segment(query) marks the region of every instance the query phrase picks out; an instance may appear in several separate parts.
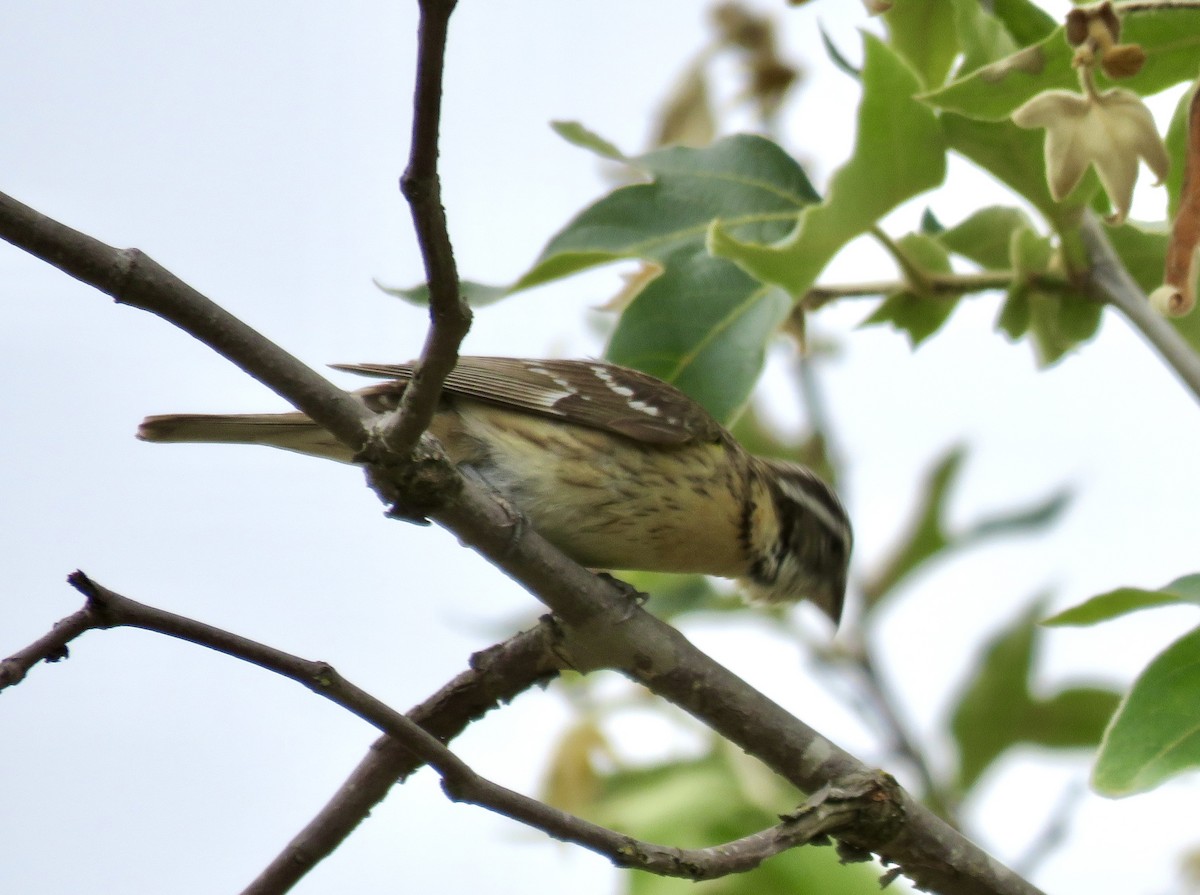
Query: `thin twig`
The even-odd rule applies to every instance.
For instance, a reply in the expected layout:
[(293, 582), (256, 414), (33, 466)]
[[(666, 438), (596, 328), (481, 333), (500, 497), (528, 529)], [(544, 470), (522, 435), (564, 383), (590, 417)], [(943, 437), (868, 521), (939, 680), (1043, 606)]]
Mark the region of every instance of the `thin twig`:
[[(929, 298), (958, 298), (969, 294), (1006, 289), (1013, 284), (1018, 275), (1012, 271), (1001, 270), (959, 274), (924, 272), (920, 284)], [(867, 298), (890, 295), (912, 289), (911, 283), (903, 280), (883, 280), (828, 286), (813, 286), (805, 295), (798, 306), (811, 312), (842, 298)], [(1054, 274), (1033, 274), (1025, 276), (1028, 282), (1045, 291), (1064, 291), (1069, 285), (1062, 276)]]
[(389, 447), (402, 456), (410, 451), (433, 418), (443, 382), (457, 362), (459, 345), (471, 326), (472, 312), (461, 294), (458, 274), (441, 197), (441, 187), (437, 164), (445, 50), (449, 21), (457, 0), (421, 0), (410, 159), (401, 181), (401, 190), (408, 202), (425, 268), (429, 299), (430, 326), (411, 384), (405, 391), (398, 416), (384, 437)]
[(867, 691), (875, 707), (875, 716), (881, 720), (892, 740), (893, 750), (910, 764), (918, 776), (927, 801), (934, 811), (955, 827), (959, 825), (954, 806), (949, 796), (938, 782), (923, 751), (918, 747), (915, 738), (900, 714), (898, 701), (874, 660), (871, 647), (865, 641), (857, 644), (853, 651), (865, 682)]
[(102, 622), (88, 606), (55, 624), (53, 628), (35, 642), (0, 662), (0, 691), (20, 683), (35, 664), (44, 661), (52, 663), (69, 658), (69, 644), (83, 634), (100, 626)]
[(357, 450), (366, 443), (368, 427), (375, 418), (360, 401), (332, 384), (294, 357), (172, 274), (138, 249), (120, 250), (50, 218), (0, 192), (0, 237), (115, 299), (118, 303), (148, 311), (189, 333), (317, 421), (340, 441)]
[[(558, 637), (557, 628), (547, 616), (535, 627), (471, 657), (470, 668), (407, 714), (444, 744), (452, 740), (471, 722), (559, 672), (562, 664), (554, 649)], [(385, 797), (392, 787), (422, 766), (401, 744), (386, 735), (377, 740), (336, 793), (244, 891), (241, 895), (268, 895), (289, 891), (298, 881), (338, 847)]]
[(1080, 780), (1074, 780), (1063, 790), (1056, 804), (1037, 835), (1032, 837), (1026, 851), (1015, 863), (1023, 875), (1032, 875), (1053, 851), (1061, 846), (1070, 831), (1070, 824), (1083, 797), (1087, 792), (1086, 786)]

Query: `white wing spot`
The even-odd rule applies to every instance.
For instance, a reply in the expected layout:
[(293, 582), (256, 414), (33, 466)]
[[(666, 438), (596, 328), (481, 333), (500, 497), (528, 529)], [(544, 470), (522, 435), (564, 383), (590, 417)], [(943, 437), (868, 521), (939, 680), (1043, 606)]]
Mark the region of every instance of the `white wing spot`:
[(630, 400), (629, 406), (634, 409), (653, 417), (657, 417), (661, 415), (661, 409), (654, 405), (648, 403), (642, 400)]
[(602, 366), (594, 365), (590, 367), (593, 374), (608, 387), (609, 390), (622, 397), (631, 397), (634, 393), (633, 389), (618, 384), (615, 378), (607, 368)]

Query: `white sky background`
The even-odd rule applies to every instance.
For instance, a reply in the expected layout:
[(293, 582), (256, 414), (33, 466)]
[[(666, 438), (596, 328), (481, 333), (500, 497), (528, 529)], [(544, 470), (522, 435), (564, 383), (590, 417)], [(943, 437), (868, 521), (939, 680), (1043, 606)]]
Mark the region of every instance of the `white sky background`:
[[(135, 246), (308, 362), (406, 360), (420, 350), (424, 315), (377, 292), (370, 278), (408, 286), (423, 276), (396, 180), (406, 160), (415, 3), (172, 3), (9, 0), (0, 11), (0, 189), (111, 245)], [(280, 401), (213, 353), (154, 317), (124, 307), (0, 243), (0, 357), (7, 452), (0, 484), (0, 655), (24, 646), (81, 603), (62, 578), (77, 567), (124, 594), (335, 665), (352, 680), (401, 709), (422, 700), (464, 667), (469, 653), (503, 637), (537, 604), (444, 533), (387, 522), (356, 470), (262, 449), (147, 446), (131, 435), (145, 413), (282, 409)], [(824, 378), (852, 471), (846, 494), (857, 526), (859, 560), (878, 560), (910, 510), (916, 478), (952, 440), (971, 446), (956, 519), (1039, 498), (1066, 482), (1078, 497), (1051, 536), (982, 549), (921, 576), (888, 620), (884, 659), (920, 730), (934, 731), (980, 638), (1045, 589), (1061, 607), (1118, 584), (1156, 585), (1200, 568), (1194, 537), (1195, 477), (1186, 466), (1200, 430), (1196, 405), (1121, 319), (1107, 319), (1100, 339), (1048, 373), (1035, 372), (1030, 351), (992, 333), (997, 297), (968, 298), (946, 331), (913, 355), (901, 337), (883, 329), (853, 330), (869, 306), (857, 302), (819, 314), (817, 331), (845, 338), (846, 353)], [(227, 892), (242, 888), (333, 792), (376, 733), (298, 686), (190, 646), (133, 630), (87, 634), (64, 665), (41, 666), (0, 701), (0, 891)], [(596, 161), (550, 133), (549, 119), (579, 119), (628, 150), (644, 145), (650, 115), (705, 34), (701, 5), (681, 0), (562, 4), (463, 0), (452, 24), (442, 156), (445, 200), (462, 275), (494, 283), (518, 276), (557, 227), (607, 187)], [(426, 771), (390, 798), (297, 892), (611, 892), (616, 882), (605, 860), (545, 841), (479, 809), (447, 803)], [(1159, 793), (1115, 803), (1089, 798), (1065, 845), (1035, 878), (1050, 891), (1164, 893), (1192, 824), (1173, 824), (1197, 794), (1188, 779)], [(810, 79), (786, 116), (785, 136), (821, 184), (850, 145), (855, 85), (824, 62), (815, 28), (818, 16), (842, 47), (855, 50), (862, 5), (826, 1), (785, 16), (788, 55), (806, 60)], [(585, 356), (602, 350), (584, 315), (617, 287), (608, 271), (523, 295), (479, 313), (466, 352)], [(788, 644), (764, 645), (755, 624), (719, 620), (689, 629), (700, 645), (869, 762), (888, 763), (872, 736), (800, 669)], [(1001, 859), (1017, 858), (1083, 765), (1057, 757), (1003, 763), (971, 815)], [(455, 745), (471, 764), (509, 785), (533, 791), (548, 747), (568, 716), (553, 695), (532, 693), (478, 725)], [(1093, 631), (1051, 633), (1042, 680), (1051, 687), (1088, 675), (1123, 681), (1193, 619), (1164, 611)], [(958, 186), (933, 200), (940, 219), (952, 223), (994, 191), (957, 168)], [(838, 264), (829, 279), (877, 278), (867, 254)], [(794, 401), (776, 371), (771, 403)], [(915, 222), (920, 202), (897, 216), (896, 233)], [(653, 754), (655, 743), (628, 742), (631, 754)]]

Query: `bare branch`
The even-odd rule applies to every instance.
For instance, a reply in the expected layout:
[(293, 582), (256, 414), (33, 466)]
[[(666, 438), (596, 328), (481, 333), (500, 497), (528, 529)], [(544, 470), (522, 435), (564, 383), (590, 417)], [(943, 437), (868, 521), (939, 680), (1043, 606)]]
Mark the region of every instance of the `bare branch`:
[(55, 624), (52, 630), (25, 648), (0, 662), (0, 691), (20, 683), (32, 667), (40, 661), (57, 662), (69, 657), (69, 643), (87, 631), (102, 626), (102, 622), (92, 610), (87, 606)]
[(457, 362), (458, 349), (470, 326), (473, 314), (460, 293), (458, 274), (441, 199), (441, 186), (437, 166), (444, 62), (448, 23), (457, 0), (421, 0), (410, 160), (401, 180), (401, 191), (409, 203), (414, 226), (424, 262), (429, 293), (430, 326), (411, 385), (406, 389), (397, 420), (384, 436), (390, 448), (403, 455), (408, 453), (432, 419), (443, 382)]
[(1037, 833), (1030, 841), (1025, 853), (1016, 862), (1022, 875), (1031, 875), (1066, 840), (1071, 830), (1071, 824), (1082, 801), (1087, 792), (1087, 786), (1080, 780), (1074, 780), (1061, 793), (1057, 802)]
[[(562, 665), (553, 648), (558, 638), (556, 627), (547, 616), (534, 628), (472, 656), (471, 667), (407, 715), (444, 743), (450, 741), (468, 725), (501, 703), (507, 702), (523, 691), (555, 675)], [(399, 743), (386, 734), (376, 741), (335, 795), (244, 891), (242, 895), (263, 895), (289, 891), (305, 874), (336, 849), (396, 784), (424, 765)]]
[[(690, 850), (645, 843), (584, 820), (502, 786), (479, 775), (414, 718), (397, 712), (344, 678), (327, 663), (306, 660), (218, 628), (136, 602), (93, 581), (80, 571), (70, 575), (69, 582), (87, 597), (90, 627), (130, 626), (154, 631), (222, 652), (294, 680), (387, 733), (391, 742), (406, 753), (410, 770), (426, 763), (440, 774), (448, 797), (486, 808), (543, 831), (557, 839), (576, 843), (606, 856), (620, 866), (636, 867), (663, 875), (705, 880), (748, 870), (781, 851), (810, 842), (826, 845), (828, 835), (877, 823), (896, 827), (899, 818), (890, 808), (900, 792), (891, 779), (879, 774), (864, 774), (861, 779), (823, 788), (776, 827), (720, 846)], [(261, 878), (245, 891), (257, 895), (286, 891), (294, 880)], [(521, 643), (516, 656), (522, 656), (540, 638), (532, 637)], [(351, 816), (355, 823), (366, 815), (357, 812)], [(537, 679), (524, 675), (526, 685)]]
[(908, 762), (916, 772), (926, 799), (934, 811), (957, 827), (956, 807), (952, 794), (939, 783), (927, 758), (918, 745), (901, 713), (899, 702), (874, 659), (873, 650), (864, 633), (860, 631), (850, 652), (865, 684), (866, 692), (874, 707), (875, 714), (891, 737), (893, 751)]
[(823, 788), (795, 811), (783, 817), (783, 822), (767, 830), (721, 845), (697, 849), (682, 849), (643, 842), (577, 818), (544, 804), (496, 786), (483, 778), (446, 780), (448, 795), (496, 810), (565, 841), (573, 842), (610, 858), (617, 866), (636, 868), (663, 876), (681, 877), (697, 881), (713, 879), (754, 869), (767, 859), (789, 849), (806, 844), (829, 845), (829, 837), (847, 828), (860, 828), (871, 824), (878, 815), (884, 823), (894, 823), (895, 815), (889, 810), (897, 785), (885, 775), (876, 774), (849, 785)]
[(0, 192), (0, 237), (114, 298), (119, 303), (149, 311), (191, 334), (317, 421), (342, 442), (358, 450), (365, 444), (367, 427), (375, 418), (358, 400), (339, 389), (272, 342), (198, 292), (137, 249), (119, 250), (54, 220)]

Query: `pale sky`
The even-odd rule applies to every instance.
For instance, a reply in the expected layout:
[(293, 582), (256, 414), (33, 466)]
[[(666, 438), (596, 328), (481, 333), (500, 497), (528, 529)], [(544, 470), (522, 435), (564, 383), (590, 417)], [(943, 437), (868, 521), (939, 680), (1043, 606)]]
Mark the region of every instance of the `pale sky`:
[[(137, 247), (309, 363), (406, 360), (420, 350), (424, 316), (377, 291), (371, 279), (408, 286), (422, 277), (397, 179), (406, 159), (415, 3), (277, 3), (8, 0), (0, 30), (0, 190), (110, 244)], [(402, 709), (422, 700), (466, 666), (469, 654), (511, 633), (539, 604), (443, 532), (389, 523), (354, 469), (255, 448), (144, 445), (132, 433), (145, 413), (282, 409), (281, 401), (190, 338), (0, 243), (0, 288), (9, 317), (0, 331), (9, 455), (0, 483), (0, 534), (9, 582), (0, 595), (0, 654), (22, 647), (81, 604), (62, 579), (76, 567), (125, 595), (333, 664), (351, 680)], [(908, 514), (920, 474), (952, 441), (971, 449), (954, 518), (960, 522), (1073, 485), (1077, 499), (1051, 535), (989, 546), (921, 575), (889, 615), (882, 657), (920, 732), (935, 731), (980, 639), (1044, 591), (1059, 608), (1120, 584), (1157, 586), (1200, 567), (1192, 533), (1197, 489), (1187, 464), (1200, 432), (1198, 407), (1126, 324), (1110, 315), (1098, 340), (1047, 373), (992, 330), (998, 297), (968, 298), (945, 332), (915, 353), (891, 331), (854, 328), (871, 306), (857, 301), (819, 314), (813, 328), (845, 343), (824, 381), (851, 467), (846, 491), (862, 570), (882, 556)], [(0, 890), (54, 895), (84, 891), (236, 892), (308, 821), (360, 758), (376, 732), (300, 687), (223, 657), (143, 632), (89, 633), (64, 664), (40, 667), (1, 700)], [(559, 4), (463, 0), (452, 24), (442, 158), (446, 208), (462, 274), (499, 283), (521, 274), (553, 231), (608, 187), (601, 165), (548, 130), (550, 119), (577, 119), (630, 151), (645, 144), (649, 116), (706, 32), (699, 4), (682, 0)], [(546, 840), (480, 809), (447, 803), (428, 770), (395, 793), (297, 892), (612, 892), (616, 881), (605, 860)], [(1198, 793), (1193, 778), (1151, 795), (1114, 803), (1088, 797), (1081, 820), (1034, 880), (1051, 891), (1162, 893), (1193, 825), (1175, 835), (1162, 816), (1185, 810)], [(812, 76), (785, 116), (784, 138), (822, 184), (851, 144), (855, 85), (824, 62), (816, 21), (849, 53), (864, 22), (861, 4), (828, 0), (786, 12), (787, 50)], [(603, 349), (587, 313), (617, 289), (616, 272), (607, 271), (516, 297), (479, 315), (464, 351), (519, 355), (593, 356)], [(752, 622), (721, 619), (687, 629), (698, 644), (869, 763), (888, 763), (873, 735)], [(1019, 755), (995, 768), (969, 815), (1001, 860), (1020, 856), (1065, 787), (1087, 774), (1077, 757)], [(534, 792), (548, 751), (570, 716), (554, 694), (535, 692), (477, 725), (453, 747), (472, 765), (506, 785)], [(1182, 610), (1049, 637), (1040, 681), (1050, 689), (1091, 675), (1122, 682), (1194, 620)], [(1000, 192), (953, 166), (954, 186), (931, 201), (948, 223)], [(823, 281), (887, 276), (872, 250), (840, 259)], [(781, 368), (772, 370), (765, 400), (776, 409), (794, 402)], [(924, 199), (890, 220), (897, 234), (917, 221)], [(660, 754), (634, 730), (624, 745), (631, 756)], [(1130, 829), (1156, 830), (1130, 846)]]

